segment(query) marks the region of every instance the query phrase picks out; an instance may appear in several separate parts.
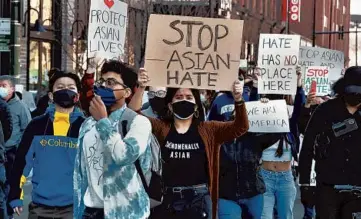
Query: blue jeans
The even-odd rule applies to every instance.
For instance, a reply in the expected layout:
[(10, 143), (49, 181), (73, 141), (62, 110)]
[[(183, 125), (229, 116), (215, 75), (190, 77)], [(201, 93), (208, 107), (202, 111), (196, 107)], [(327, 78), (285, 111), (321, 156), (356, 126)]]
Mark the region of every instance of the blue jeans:
[(236, 202), (228, 200), (222, 199), (219, 200), (218, 207), (218, 215), (219, 219), (229, 219), (240, 218), (242, 214), (242, 209), (241, 205), (245, 206), (248, 208), (248, 212), (251, 214), (253, 219), (261, 219), (262, 212), (264, 203), (264, 199), (263, 194), (261, 194), (248, 199), (241, 199)]
[[(188, 189), (183, 193), (172, 193), (168, 192), (164, 197), (163, 203), (159, 206), (151, 210), (151, 214), (150, 219), (163, 219), (167, 218), (176, 219), (212, 219), (212, 204), (208, 188), (206, 187), (204, 188)], [(188, 187), (181, 187), (184, 188), (190, 188)]]
[(304, 215), (303, 219), (311, 219), (315, 217), (315, 212), (314, 207), (308, 207), (304, 205), (305, 212)]
[(261, 168), (261, 174), (265, 183), (266, 187), (266, 192), (264, 195), (264, 206), (262, 214), (262, 219), (273, 219), (274, 208), (276, 205), (277, 214), (279, 219), (293, 219), (293, 208), (297, 193), (293, 175), (291, 170), (283, 172), (278, 172), (268, 171)]

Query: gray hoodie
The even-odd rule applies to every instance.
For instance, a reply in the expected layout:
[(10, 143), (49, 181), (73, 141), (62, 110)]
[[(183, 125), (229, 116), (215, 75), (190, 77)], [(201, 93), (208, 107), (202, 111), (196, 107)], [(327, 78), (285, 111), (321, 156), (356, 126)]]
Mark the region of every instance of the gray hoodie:
[(16, 94), (15, 94), (13, 98), (8, 101), (8, 105), (10, 109), (12, 117), (13, 130), (10, 139), (6, 142), (5, 147), (7, 151), (15, 146), (17, 147), (20, 142), (24, 131), (27, 126), (31, 120), (31, 116), (30, 112), (28, 108), (19, 98)]

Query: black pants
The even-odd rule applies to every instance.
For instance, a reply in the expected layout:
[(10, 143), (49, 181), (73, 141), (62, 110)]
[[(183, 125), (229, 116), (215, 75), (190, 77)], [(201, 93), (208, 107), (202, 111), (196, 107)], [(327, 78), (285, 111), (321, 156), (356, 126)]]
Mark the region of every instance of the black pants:
[(55, 207), (47, 206), (33, 203), (29, 203), (29, 214), (28, 219), (73, 219), (73, 205), (61, 207)]
[(83, 214), (82, 219), (104, 219), (104, 209), (94, 208), (92, 208), (86, 207)]
[[(9, 182), (10, 176), (11, 178), (11, 173), (15, 159), (17, 149), (16, 146), (13, 146), (10, 150), (6, 151), (5, 156), (6, 161), (5, 161), (6, 179), (6, 197), (9, 193), (10, 187)], [(9, 216), (12, 215), (13, 215), (13, 209), (9, 206), (11, 205), (7, 204), (7, 212)]]
[(325, 185), (318, 185), (316, 193), (316, 212), (317, 218), (322, 219), (361, 219), (361, 194), (356, 194), (349, 192), (342, 192), (342, 193), (338, 190), (334, 189), (333, 186)]

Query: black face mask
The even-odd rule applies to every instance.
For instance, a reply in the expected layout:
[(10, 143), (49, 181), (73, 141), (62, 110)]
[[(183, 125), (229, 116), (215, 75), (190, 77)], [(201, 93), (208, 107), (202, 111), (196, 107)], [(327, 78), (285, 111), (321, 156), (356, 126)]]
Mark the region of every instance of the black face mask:
[(53, 93), (53, 99), (54, 103), (64, 108), (70, 108), (74, 106), (78, 101), (78, 94), (75, 92), (71, 90), (65, 89), (61, 89), (63, 90), (59, 90)]
[(151, 107), (154, 112), (155, 112), (159, 115), (165, 112), (165, 99), (163, 98), (158, 97), (154, 97), (154, 98), (149, 99), (149, 102)]
[(187, 100), (183, 100), (173, 103), (172, 105), (174, 116), (181, 120), (185, 120), (190, 118), (195, 112), (195, 108), (196, 104), (188, 101)]
[(354, 106), (353, 107), (358, 105), (361, 104), (361, 94), (348, 94), (350, 95), (345, 95), (344, 98), (345, 102), (349, 104), (350, 106)]

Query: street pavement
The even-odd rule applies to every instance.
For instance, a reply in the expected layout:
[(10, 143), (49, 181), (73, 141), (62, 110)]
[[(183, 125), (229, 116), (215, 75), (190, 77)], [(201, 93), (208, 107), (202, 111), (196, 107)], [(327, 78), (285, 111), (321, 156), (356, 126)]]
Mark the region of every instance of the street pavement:
[[(22, 212), (21, 216), (16, 216), (15, 219), (27, 219), (28, 217), (28, 206), (31, 201), (31, 194), (32, 186), (30, 182), (31, 181), (30, 178), (24, 186), (24, 205), (23, 214)], [(294, 212), (294, 219), (302, 219), (304, 210), (302, 205), (300, 201), (300, 197), (298, 192), (297, 198), (295, 203)]]

